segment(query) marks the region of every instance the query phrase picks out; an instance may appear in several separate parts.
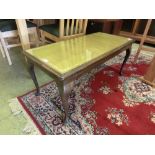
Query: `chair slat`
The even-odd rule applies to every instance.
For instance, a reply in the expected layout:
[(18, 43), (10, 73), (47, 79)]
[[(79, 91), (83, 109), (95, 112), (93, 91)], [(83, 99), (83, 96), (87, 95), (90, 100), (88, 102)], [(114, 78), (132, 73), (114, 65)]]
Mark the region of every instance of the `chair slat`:
[(76, 23), (75, 29), (75, 33), (76, 35), (78, 31), (78, 27), (79, 21), (77, 18)]
[(61, 19), (59, 23), (60, 24), (59, 29), (59, 33), (60, 31), (59, 36), (60, 38), (64, 36), (64, 19)]
[(85, 34), (86, 32), (87, 25), (88, 21), (88, 19), (85, 19), (84, 21), (83, 32), (81, 32)]
[(74, 27), (74, 20), (73, 18), (71, 24), (70, 35), (74, 34), (73, 33)]
[(67, 23), (66, 30), (66, 35), (69, 35), (69, 31), (70, 19), (67, 19)]
[(82, 23), (83, 23), (82, 19), (80, 19), (79, 24), (79, 33), (81, 33), (82, 29)]

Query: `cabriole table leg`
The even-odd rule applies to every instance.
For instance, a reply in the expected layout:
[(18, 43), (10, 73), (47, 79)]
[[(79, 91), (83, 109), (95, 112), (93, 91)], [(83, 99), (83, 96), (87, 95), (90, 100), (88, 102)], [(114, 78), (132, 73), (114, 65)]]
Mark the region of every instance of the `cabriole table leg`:
[(36, 94), (34, 95), (39, 96), (40, 95), (40, 91), (39, 86), (35, 73), (34, 68), (34, 64), (31, 64), (31, 62), (28, 66), (28, 70), (35, 85), (36, 89)]
[(58, 81), (57, 83), (60, 94), (62, 100), (62, 104), (65, 112), (65, 115), (63, 115), (63, 122), (66, 123), (67, 123), (67, 120), (69, 116), (68, 111), (69, 113), (69, 104), (68, 100), (72, 89), (73, 89), (73, 80), (72, 82), (62, 81)]
[(120, 70), (119, 74), (122, 75), (122, 72), (123, 68), (127, 61), (131, 53), (131, 47), (126, 50), (126, 54), (122, 64)]

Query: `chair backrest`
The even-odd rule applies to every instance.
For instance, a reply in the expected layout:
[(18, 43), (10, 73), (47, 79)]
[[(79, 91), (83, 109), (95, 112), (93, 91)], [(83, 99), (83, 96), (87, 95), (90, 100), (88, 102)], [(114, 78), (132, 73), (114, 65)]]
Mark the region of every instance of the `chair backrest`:
[(84, 35), (86, 32), (87, 25), (88, 21), (88, 19), (60, 19), (59, 32), (59, 37), (62, 38), (66, 39), (75, 37)]

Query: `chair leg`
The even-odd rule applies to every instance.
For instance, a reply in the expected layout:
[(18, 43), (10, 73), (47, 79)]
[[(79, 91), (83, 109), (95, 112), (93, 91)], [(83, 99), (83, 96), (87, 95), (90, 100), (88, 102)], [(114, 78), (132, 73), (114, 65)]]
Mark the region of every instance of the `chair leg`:
[(35, 43), (36, 41), (36, 46), (39, 47), (39, 39), (36, 27), (34, 31)]
[(41, 37), (41, 41), (42, 41), (44, 45), (46, 41), (45, 38), (45, 37), (42, 30), (40, 30)]
[(7, 46), (4, 39), (1, 34), (0, 32), (0, 40), (4, 49), (4, 51), (6, 55), (9, 65), (12, 65), (12, 62), (10, 57), (9, 52), (7, 48)]
[(5, 53), (1, 43), (0, 41), (0, 50), (2, 54), (3, 58), (5, 58)]

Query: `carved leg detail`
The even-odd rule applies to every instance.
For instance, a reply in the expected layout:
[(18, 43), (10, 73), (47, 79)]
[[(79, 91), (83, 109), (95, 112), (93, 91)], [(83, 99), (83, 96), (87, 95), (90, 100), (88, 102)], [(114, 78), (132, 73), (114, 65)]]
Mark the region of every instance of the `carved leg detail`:
[(32, 63), (29, 67), (29, 72), (34, 83), (36, 88), (36, 94), (34, 95), (39, 96), (40, 94), (40, 92), (38, 83), (34, 70), (34, 65)]
[(126, 54), (123, 62), (121, 66), (119, 74), (122, 75), (122, 71), (124, 66), (125, 65), (127, 60), (128, 60), (129, 57), (131, 52), (131, 48), (129, 48), (126, 50)]
[(58, 86), (60, 94), (62, 101), (63, 106), (65, 113), (65, 115), (63, 117), (63, 122), (66, 123), (69, 116), (68, 114), (69, 108), (69, 101), (68, 103), (69, 96), (73, 87), (73, 82), (69, 82), (69, 83), (62, 81), (61, 83), (59, 82)]
[(66, 123), (69, 116), (68, 114), (69, 108), (69, 104), (68, 100), (69, 98), (69, 94), (64, 93), (61, 97), (62, 98), (62, 102), (65, 113), (65, 115), (63, 115), (63, 122)]

